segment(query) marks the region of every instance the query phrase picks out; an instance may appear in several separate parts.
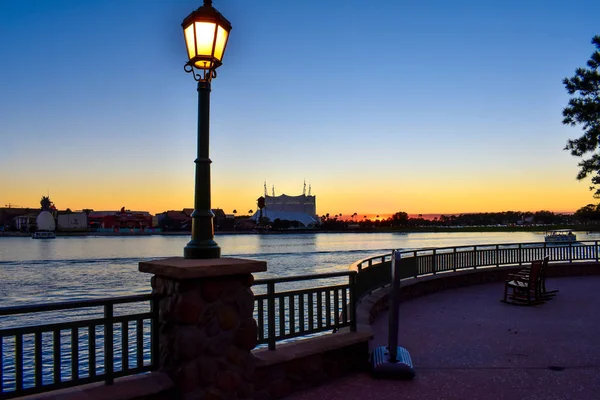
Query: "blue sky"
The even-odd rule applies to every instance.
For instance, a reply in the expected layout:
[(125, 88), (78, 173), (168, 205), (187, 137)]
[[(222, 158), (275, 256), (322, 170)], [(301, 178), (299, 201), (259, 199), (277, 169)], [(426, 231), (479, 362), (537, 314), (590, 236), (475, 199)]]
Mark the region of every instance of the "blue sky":
[[(211, 157), (213, 161), (213, 205), (228, 211), (254, 209), (264, 181), (278, 193), (300, 194), (304, 179), (313, 186), (319, 213), (390, 213), (401, 210), (411, 213), (445, 213), (474, 211), (539, 210), (571, 211), (593, 201), (587, 183), (575, 181), (578, 160), (562, 150), (568, 138), (580, 136), (581, 130), (561, 126), (561, 112), (568, 99), (561, 81), (586, 62), (593, 50), (590, 39), (599, 32), (600, 2), (589, 0), (561, 1), (280, 1), (214, 0), (214, 5), (234, 25), (223, 64), (212, 86), (211, 123)], [(195, 82), (183, 70), (186, 54), (180, 23), (186, 15), (201, 5), (201, 1), (173, 0), (38, 1), (0, 0), (0, 139), (0, 204), (37, 205), (40, 196), (48, 191), (59, 208), (140, 209), (156, 212), (192, 206), (197, 104)]]

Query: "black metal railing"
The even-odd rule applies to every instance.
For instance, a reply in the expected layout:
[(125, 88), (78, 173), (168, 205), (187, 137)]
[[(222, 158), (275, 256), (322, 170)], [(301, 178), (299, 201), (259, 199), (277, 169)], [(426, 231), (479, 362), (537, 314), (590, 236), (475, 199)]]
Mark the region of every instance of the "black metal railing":
[[(598, 261), (600, 253), (597, 241), (581, 241), (573, 243), (556, 244), (540, 243), (521, 243), (477, 245), (409, 250), (401, 252), (403, 262), (402, 279), (413, 278), (447, 272), (471, 269), (517, 265), (522, 265), (549, 256), (550, 262), (559, 262)], [(390, 267), (391, 255), (391, 250), (389, 254), (371, 257), (352, 264), (351, 269), (357, 272), (356, 295), (358, 299), (375, 289), (390, 283), (391, 279)]]
[[(278, 341), (304, 336), (309, 336), (328, 331), (335, 331), (348, 326), (352, 332), (356, 330), (355, 297), (356, 272), (352, 271), (258, 280), (254, 281), (255, 301), (255, 316), (258, 327), (258, 344), (268, 344), (269, 349), (274, 350)], [(317, 280), (324, 281), (325, 286), (305, 288), (303, 282)], [(347, 283), (340, 283), (341, 278), (347, 278)], [(282, 291), (278, 291), (278, 286), (285, 286)]]
[[(0, 399), (6, 399), (101, 381), (111, 385), (115, 378), (155, 370), (158, 366), (157, 333), (158, 298), (150, 294), (113, 298), (0, 308), (1, 325), (0, 334)], [(32, 322), (38, 325), (22, 326)]]

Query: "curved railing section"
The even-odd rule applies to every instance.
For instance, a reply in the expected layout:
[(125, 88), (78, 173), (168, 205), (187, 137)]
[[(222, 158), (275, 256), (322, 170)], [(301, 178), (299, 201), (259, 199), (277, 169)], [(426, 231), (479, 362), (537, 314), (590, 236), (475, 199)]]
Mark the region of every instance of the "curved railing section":
[[(522, 265), (549, 255), (550, 262), (563, 262), (598, 261), (600, 253), (598, 247), (598, 241), (578, 241), (580, 242), (562, 244), (532, 243), (488, 244), (437, 248), (417, 249), (401, 251), (402, 258), (407, 260), (401, 274), (403, 279), (471, 269)], [(352, 264), (351, 269), (357, 271), (356, 295), (358, 299), (375, 289), (388, 284), (391, 280), (391, 273), (390, 269), (391, 255), (391, 253), (367, 258)]]

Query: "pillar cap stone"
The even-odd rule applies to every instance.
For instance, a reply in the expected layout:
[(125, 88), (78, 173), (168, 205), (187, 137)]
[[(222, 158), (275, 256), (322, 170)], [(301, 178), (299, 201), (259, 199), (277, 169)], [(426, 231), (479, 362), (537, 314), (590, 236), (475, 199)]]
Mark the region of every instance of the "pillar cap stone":
[(182, 257), (174, 257), (164, 259), (149, 261), (144, 261), (139, 263), (139, 272), (145, 272), (152, 273), (159, 276), (180, 280), (234, 275), (249, 274), (256, 272), (263, 272), (267, 270), (267, 265), (265, 261), (231, 258), (203, 259), (186, 259)]

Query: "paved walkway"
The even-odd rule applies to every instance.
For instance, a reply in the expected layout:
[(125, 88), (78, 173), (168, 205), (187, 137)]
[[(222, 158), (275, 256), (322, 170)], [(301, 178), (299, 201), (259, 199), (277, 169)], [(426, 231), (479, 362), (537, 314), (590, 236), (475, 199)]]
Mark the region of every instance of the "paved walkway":
[[(444, 291), (403, 303), (400, 308), (400, 323), (399, 344), (409, 350), (418, 376), (412, 381), (375, 380), (368, 374), (355, 374), (291, 396), (289, 400), (344, 399), (456, 399), (467, 400), (490, 399), (524, 400), (545, 399), (600, 400), (600, 276), (548, 279), (548, 289), (561, 289), (556, 298), (544, 304), (533, 307), (510, 306), (499, 301), (503, 291), (503, 284), (486, 284)], [(387, 340), (387, 314), (383, 315), (373, 325), (375, 335), (372, 346), (385, 344)]]

